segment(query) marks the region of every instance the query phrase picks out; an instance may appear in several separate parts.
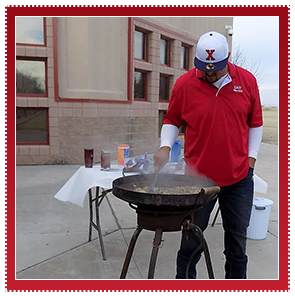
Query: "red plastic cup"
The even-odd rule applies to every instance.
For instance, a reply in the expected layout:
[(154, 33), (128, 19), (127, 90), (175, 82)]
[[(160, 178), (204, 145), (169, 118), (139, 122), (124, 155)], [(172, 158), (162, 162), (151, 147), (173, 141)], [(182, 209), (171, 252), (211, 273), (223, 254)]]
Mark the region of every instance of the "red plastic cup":
[(93, 167), (93, 163), (94, 149), (84, 149), (84, 155), (85, 167), (87, 168), (91, 168)]

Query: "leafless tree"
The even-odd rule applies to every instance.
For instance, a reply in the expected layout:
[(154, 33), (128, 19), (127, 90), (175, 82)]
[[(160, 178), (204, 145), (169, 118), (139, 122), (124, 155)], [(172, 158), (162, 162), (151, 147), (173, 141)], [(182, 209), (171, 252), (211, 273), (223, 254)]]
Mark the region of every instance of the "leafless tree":
[(260, 85), (264, 82), (265, 74), (261, 68), (261, 61), (255, 61), (249, 58), (248, 57), (244, 49), (243, 50), (239, 44), (238, 45), (234, 45), (233, 48), (231, 56), (231, 62), (234, 64), (244, 68), (251, 72), (256, 78), (258, 83), (258, 85)]

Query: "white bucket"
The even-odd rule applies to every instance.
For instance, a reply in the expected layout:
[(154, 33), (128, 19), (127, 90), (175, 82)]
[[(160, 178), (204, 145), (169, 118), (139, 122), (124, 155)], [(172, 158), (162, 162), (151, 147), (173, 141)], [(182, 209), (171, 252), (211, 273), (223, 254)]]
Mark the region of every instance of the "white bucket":
[(273, 203), (274, 202), (270, 200), (265, 198), (255, 197), (254, 196), (252, 209), (249, 226), (247, 230), (247, 238), (257, 240), (262, 240), (266, 238), (267, 234), (270, 215), (271, 207)]

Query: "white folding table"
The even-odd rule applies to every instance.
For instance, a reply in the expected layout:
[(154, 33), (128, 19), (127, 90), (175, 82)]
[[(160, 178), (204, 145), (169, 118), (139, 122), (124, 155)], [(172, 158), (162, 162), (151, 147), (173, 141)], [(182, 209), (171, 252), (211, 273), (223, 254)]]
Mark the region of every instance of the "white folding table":
[[(55, 195), (54, 197), (61, 201), (70, 202), (82, 207), (88, 191), (90, 217), (89, 218), (89, 234), (88, 241), (91, 241), (92, 235), (92, 227), (97, 230), (101, 248), (103, 260), (106, 260), (106, 254), (103, 241), (99, 218), (99, 207), (105, 196), (112, 191), (112, 181), (123, 176), (123, 166), (113, 165), (110, 170), (101, 170), (100, 164), (91, 168), (86, 168), (85, 166), (81, 166), (74, 174)], [(91, 189), (95, 187), (96, 189), (95, 197), (93, 198)], [(96, 222), (93, 218), (93, 202), (94, 204)]]

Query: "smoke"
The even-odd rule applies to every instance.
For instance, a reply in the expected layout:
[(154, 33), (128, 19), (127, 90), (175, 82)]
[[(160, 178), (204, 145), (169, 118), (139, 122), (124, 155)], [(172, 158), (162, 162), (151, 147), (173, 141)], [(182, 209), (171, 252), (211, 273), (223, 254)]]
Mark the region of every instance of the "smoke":
[[(183, 159), (178, 162), (170, 162), (166, 163), (164, 167), (158, 172), (161, 174), (185, 174), (185, 163)], [(148, 161), (150, 162), (145, 163), (142, 169), (142, 173), (145, 174), (154, 174), (155, 172), (154, 165), (154, 161), (152, 160)]]

